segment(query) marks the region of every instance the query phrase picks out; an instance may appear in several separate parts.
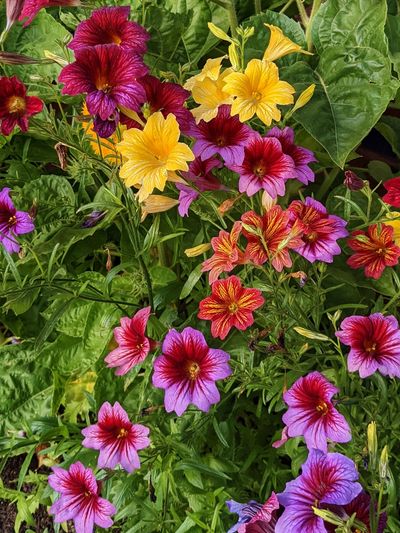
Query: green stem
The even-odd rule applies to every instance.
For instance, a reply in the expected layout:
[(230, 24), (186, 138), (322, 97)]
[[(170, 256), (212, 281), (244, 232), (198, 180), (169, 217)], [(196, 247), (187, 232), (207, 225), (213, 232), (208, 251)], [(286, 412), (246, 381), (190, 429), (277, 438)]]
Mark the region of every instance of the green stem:
[(286, 10), (291, 6), (294, 1), (295, 0), (289, 0), (285, 5), (279, 12), (281, 14), (285, 13)]
[(262, 0), (254, 0), (255, 14), (260, 14), (262, 12), (261, 1)]
[(306, 29), (306, 33), (307, 51), (311, 51), (313, 46), (312, 39), (312, 26), (314, 18), (318, 11), (321, 5), (322, 0), (314, 0), (309, 20)]
[(230, 1), (226, 3), (226, 9), (227, 9), (230, 28), (232, 38), (237, 36), (237, 32), (238, 22), (235, 6), (235, 0), (228, 0)]
[(309, 22), (309, 18), (307, 14), (302, 0), (296, 0), (296, 2), (299, 13), (302, 23), (305, 28), (307, 28)]

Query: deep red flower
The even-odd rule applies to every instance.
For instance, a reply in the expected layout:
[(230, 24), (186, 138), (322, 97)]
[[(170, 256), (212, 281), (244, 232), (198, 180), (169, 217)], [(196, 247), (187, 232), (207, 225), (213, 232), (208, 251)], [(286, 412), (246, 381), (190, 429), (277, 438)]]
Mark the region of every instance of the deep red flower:
[(62, 90), (63, 94), (75, 95), (87, 93), (86, 101), (89, 114), (97, 115), (103, 120), (109, 119), (115, 112), (119, 105), (138, 112), (141, 105), (146, 99), (145, 91), (138, 79), (144, 76), (147, 72), (147, 68), (144, 64), (141, 57), (133, 54), (114, 44), (107, 44), (90, 47), (80, 48), (75, 51), (76, 61), (64, 67), (59, 77), (59, 81), (65, 85)]
[(244, 147), (255, 133), (250, 127), (240, 121), (237, 115), (231, 117), (231, 107), (228, 105), (221, 105), (215, 118), (208, 122), (201, 120), (198, 125), (193, 128), (192, 134), (196, 140), (193, 149), (194, 154), (202, 159), (207, 159), (217, 154), (221, 156), (227, 165), (241, 164), (244, 157)]
[(397, 177), (390, 179), (383, 183), (383, 185), (387, 192), (382, 198), (382, 200), (393, 207), (400, 208), (400, 177)]
[(0, 111), (1, 133), (8, 136), (17, 124), (24, 133), (28, 130), (28, 121), (29, 117), (38, 113), (43, 110), (43, 103), (39, 98), (32, 96), (27, 96), (26, 86), (15, 76), (10, 77), (0, 77)]
[(352, 250), (356, 252), (352, 256), (348, 258), (347, 263), (351, 268), (364, 268), (365, 276), (377, 279), (381, 277), (385, 267), (397, 265), (400, 255), (400, 247), (396, 246), (393, 237), (394, 230), (391, 226), (383, 224), (373, 224), (365, 231), (359, 230), (352, 232), (351, 236), (346, 242)]
[(130, 10), (130, 6), (120, 6), (118, 7), (104, 7), (94, 10), (89, 18), (83, 21), (77, 26), (74, 37), (68, 46), (74, 50), (87, 46), (93, 46), (101, 44), (115, 44), (139, 54), (144, 54), (147, 48), (146, 43), (150, 37), (146, 29), (137, 23), (129, 20)]
[(145, 448), (150, 445), (150, 441), (148, 437), (149, 431), (147, 427), (140, 424), (133, 424), (129, 419), (128, 415), (117, 401), (113, 407), (108, 401), (102, 404), (98, 414), (98, 422), (85, 428), (81, 431), (85, 438), (81, 444), (87, 448), (90, 448), (101, 451), (98, 458), (98, 467), (114, 469), (119, 463), (129, 474), (140, 467), (140, 460), (137, 451)]
[(25, 0), (23, 7), (18, 20), (23, 21), (27, 19), (24, 23), (24, 27), (28, 26), (33, 20), (37, 15), (39, 11), (43, 8), (60, 7), (70, 7), (82, 5), (81, 4), (80, 0)]
[[(360, 492), (349, 504), (342, 506), (335, 506), (331, 505), (327, 508), (333, 512), (344, 520), (347, 520), (355, 513), (357, 520), (366, 526), (366, 533), (371, 533), (370, 516), (371, 502), (371, 498), (369, 494), (365, 492)], [(383, 533), (385, 529), (387, 521), (387, 517), (386, 513), (382, 513), (379, 518), (377, 533)], [(337, 526), (329, 523), (325, 523), (328, 533), (335, 533)], [(359, 531), (355, 525), (352, 529), (353, 533), (358, 533)]]
[(119, 376), (127, 373), (130, 369), (144, 361), (147, 356), (154, 347), (156, 343), (146, 336), (146, 327), (151, 311), (151, 307), (147, 307), (140, 310), (131, 318), (125, 317), (121, 318), (121, 326), (114, 329), (114, 336), (119, 346), (107, 355), (105, 361), (110, 368), (116, 367), (117, 369), (115, 374)]
[(248, 242), (245, 252), (245, 259), (257, 265), (261, 265), (270, 260), (273, 267), (278, 271), (282, 271), (283, 267), (289, 267), (293, 264), (288, 250), (301, 246), (302, 223), (297, 220), (292, 224), (290, 220), (290, 214), (282, 210), (282, 207), (276, 205), (266, 212), (263, 216), (257, 215), (254, 211), (250, 211), (243, 214), (241, 218), (243, 225), (243, 235), (247, 238)]
[[(171, 113), (175, 115), (182, 133), (189, 134), (193, 127), (194, 123), (194, 119), (191, 113), (185, 106), (186, 101), (191, 94), (185, 89), (181, 85), (169, 82), (163, 82), (151, 75), (145, 75), (140, 81), (145, 91), (146, 96), (142, 111), (139, 116), (144, 122), (147, 115), (160, 111), (165, 118)], [(121, 122), (129, 128), (135, 127), (142, 128), (140, 124), (124, 115), (121, 115)]]
[(302, 243), (301, 247), (296, 248), (296, 252), (303, 256), (310, 262), (321, 261), (328, 263), (333, 262), (333, 256), (341, 253), (341, 249), (336, 241), (340, 238), (346, 237), (349, 234), (345, 228), (346, 221), (335, 215), (330, 215), (322, 204), (310, 197), (307, 197), (304, 202), (297, 200), (291, 202), (288, 209), (292, 221), (297, 220), (301, 221), (303, 226)]
[(218, 237), (213, 237), (211, 240), (211, 245), (214, 251), (214, 253), (212, 257), (203, 262), (202, 268), (202, 272), (206, 272), (209, 271), (209, 283), (211, 284), (218, 279), (219, 275), (223, 272), (230, 272), (238, 264), (243, 260), (243, 253), (238, 247), (238, 242), (241, 232), (242, 226), (241, 222), (235, 222), (230, 233), (223, 230), (220, 231)]
[(265, 190), (273, 199), (277, 196), (283, 196), (285, 193), (285, 184), (286, 180), (293, 177), (295, 170), (292, 158), (284, 154), (280, 143), (278, 139), (258, 136), (254, 136), (245, 147), (243, 163), (239, 164), (234, 164), (229, 167), (240, 175), (239, 184), (239, 190), (241, 193), (246, 192), (247, 196), (252, 196), (260, 190)]
[(216, 281), (211, 285), (212, 294), (201, 301), (199, 305), (199, 310), (198, 317), (207, 320), (211, 320), (211, 333), (213, 337), (218, 337), (222, 340), (226, 338), (231, 328), (235, 327), (240, 330), (245, 330), (254, 323), (253, 311), (264, 305), (264, 299), (259, 290), (246, 288), (242, 286), (241, 281), (237, 276), (231, 276), (226, 279)]

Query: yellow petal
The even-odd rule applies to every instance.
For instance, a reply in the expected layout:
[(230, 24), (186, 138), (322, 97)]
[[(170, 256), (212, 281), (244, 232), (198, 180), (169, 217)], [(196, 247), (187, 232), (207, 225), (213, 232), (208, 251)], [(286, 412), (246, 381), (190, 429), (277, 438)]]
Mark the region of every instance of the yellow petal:
[(291, 113), (292, 113), (306, 105), (312, 97), (314, 93), (316, 85), (312, 84), (308, 87), (301, 93), (291, 111)]
[(272, 62), (288, 54), (296, 52), (305, 54), (312, 55), (311, 53), (306, 51), (302, 50), (301, 46), (295, 43), (285, 36), (280, 28), (276, 26), (269, 24), (264, 24), (270, 31), (270, 38), (268, 46), (264, 53), (263, 60)]
[(195, 257), (202, 254), (206, 252), (211, 248), (211, 244), (209, 243), (205, 243), (199, 245), (192, 248), (185, 249), (184, 252), (187, 257)]

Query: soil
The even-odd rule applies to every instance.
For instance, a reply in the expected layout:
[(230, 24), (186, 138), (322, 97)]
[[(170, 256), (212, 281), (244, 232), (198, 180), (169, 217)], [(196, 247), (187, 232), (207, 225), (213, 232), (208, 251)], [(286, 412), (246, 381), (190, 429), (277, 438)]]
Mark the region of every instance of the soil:
[[(8, 459), (5, 466), (0, 475), (0, 477), (6, 488), (12, 489), (16, 489), (19, 472), (26, 455), (20, 455)], [(35, 531), (35, 533), (54, 533), (53, 520), (49, 514), (46, 507), (41, 505), (34, 514), (35, 526), (27, 526), (24, 522), (20, 529), (20, 533), (24, 533), (29, 529)], [(17, 513), (17, 507), (15, 503), (11, 503), (7, 500), (0, 499), (0, 533), (14, 533), (14, 526)], [(45, 467), (38, 468), (38, 464), (35, 457), (30, 465), (30, 469), (42, 473), (47, 473), (48, 469)], [(21, 491), (28, 493), (33, 490), (33, 486), (29, 484), (23, 484)], [(71, 527), (70, 532), (74, 530)]]

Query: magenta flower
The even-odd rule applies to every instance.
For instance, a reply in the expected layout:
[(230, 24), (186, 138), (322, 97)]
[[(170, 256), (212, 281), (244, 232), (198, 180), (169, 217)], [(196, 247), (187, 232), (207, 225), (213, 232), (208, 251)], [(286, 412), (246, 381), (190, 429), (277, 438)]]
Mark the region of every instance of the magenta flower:
[(17, 235), (28, 233), (34, 231), (35, 227), (30, 215), (26, 212), (21, 211), (17, 211), (9, 194), (10, 188), (3, 188), (0, 192), (0, 242), (9, 253), (19, 252), (20, 246), (16, 239)]
[(241, 504), (233, 500), (226, 501), (226, 503), (230, 512), (235, 513), (239, 515), (239, 521), (226, 533), (274, 533), (276, 521), (276, 510), (279, 509), (279, 504), (278, 499), (274, 492), (273, 492), (264, 505), (252, 500), (245, 504)]
[(340, 505), (345, 505), (349, 503), (363, 490), (357, 480), (359, 476), (353, 461), (339, 453), (330, 453), (326, 454), (319, 450), (311, 450), (306, 462), (302, 467), (302, 473), (294, 480), (287, 483), (284, 493), (278, 494), (279, 503), (285, 507), (285, 511), (276, 523), (275, 533), (326, 533), (323, 519), (314, 514), (313, 507), (325, 508), (327, 504)]
[(244, 147), (255, 133), (251, 128), (240, 121), (237, 115), (231, 117), (231, 109), (229, 105), (221, 105), (215, 118), (208, 122), (201, 120), (198, 125), (193, 128), (192, 133), (196, 140), (193, 149), (194, 154), (204, 160), (218, 154), (222, 157), (227, 165), (239, 164), (243, 161), (244, 155)]
[(291, 177), (296, 179), (306, 185), (310, 182), (314, 181), (315, 177), (314, 173), (308, 165), (313, 162), (317, 162), (312, 151), (297, 145), (294, 142), (294, 132), (292, 128), (288, 127), (281, 129), (277, 127), (273, 127), (267, 134), (268, 137), (272, 137), (278, 139), (282, 147), (283, 153), (291, 157), (294, 163), (294, 172)]
[(358, 371), (361, 378), (367, 377), (378, 371), (385, 376), (394, 377), (400, 377), (400, 332), (397, 320), (394, 316), (384, 316), (380, 313), (375, 313), (368, 316), (360, 316), (356, 315), (344, 319), (341, 324), (341, 330), (335, 333), (341, 342), (351, 348), (347, 359), (348, 369), (351, 372)]
[(23, 7), (18, 20), (22, 21), (26, 20), (23, 25), (25, 27), (29, 25), (37, 15), (41, 9), (45, 8), (58, 7), (71, 7), (78, 6), (81, 4), (80, 0), (25, 0)]
[[(195, 123), (192, 114), (185, 106), (186, 101), (190, 95), (189, 91), (185, 90), (181, 85), (169, 82), (163, 82), (151, 75), (145, 75), (140, 81), (146, 93), (146, 97), (142, 111), (139, 115), (144, 123), (146, 120), (145, 115), (154, 113), (160, 111), (166, 119), (171, 112), (176, 117), (181, 132), (185, 134), (189, 135)], [(142, 128), (141, 124), (121, 114), (121, 122), (129, 128)]]
[[(197, 157), (189, 164), (189, 172), (182, 172), (182, 176), (189, 182), (192, 182), (201, 191), (206, 191), (224, 189), (226, 189), (215, 176), (212, 172), (213, 169), (222, 167), (222, 162), (215, 158), (203, 160)], [(176, 187), (180, 191), (179, 198), (180, 203), (178, 209), (179, 215), (183, 217), (188, 215), (189, 208), (192, 202), (198, 198), (199, 194), (196, 190), (187, 185), (180, 183), (176, 183)]]
[(280, 143), (277, 139), (271, 138), (262, 138), (259, 134), (249, 141), (245, 148), (243, 162), (240, 164), (236, 163), (228, 167), (240, 175), (239, 184), (239, 190), (241, 193), (246, 192), (247, 196), (252, 196), (260, 190), (265, 190), (273, 198), (285, 195), (285, 181), (293, 176), (294, 166), (292, 158), (284, 154)]
[(140, 310), (131, 318), (125, 317), (121, 318), (120, 322), (121, 326), (114, 329), (114, 337), (119, 346), (108, 354), (105, 360), (109, 368), (117, 368), (115, 374), (119, 376), (124, 375), (135, 366), (143, 362), (152, 349), (156, 346), (155, 342), (145, 336), (146, 327), (151, 311), (151, 307), (147, 307)]
[(308, 196), (305, 201), (295, 200), (289, 205), (288, 210), (292, 223), (298, 220), (303, 225), (302, 244), (294, 249), (298, 253), (304, 257), (310, 262), (321, 261), (328, 263), (333, 262), (333, 256), (341, 254), (341, 247), (335, 242), (339, 239), (347, 236), (348, 232), (345, 228), (347, 222), (335, 215), (329, 215), (325, 207), (319, 202)]
[(116, 513), (116, 509), (108, 500), (104, 499), (99, 496), (99, 485), (92, 470), (84, 467), (83, 463), (77, 462), (70, 466), (68, 471), (59, 467), (53, 467), (53, 472), (48, 479), (49, 484), (53, 489), (61, 494), (60, 498), (51, 506), (50, 513), (55, 515), (54, 519), (56, 523), (62, 523), (68, 520), (73, 520), (76, 533), (92, 533), (94, 528), (95, 524), (103, 528), (108, 528), (112, 526), (113, 522), (110, 516)]
[(98, 413), (98, 423), (83, 429), (82, 432), (85, 438), (82, 443), (84, 447), (100, 450), (98, 461), (98, 467), (114, 469), (118, 463), (129, 473), (140, 467), (140, 462), (137, 450), (144, 449), (150, 445), (150, 441), (148, 437), (149, 429), (143, 425), (131, 423), (126, 412), (117, 401), (113, 406), (108, 402), (104, 402)]
[(135, 111), (140, 111), (140, 106), (146, 99), (145, 91), (138, 80), (148, 72), (140, 56), (133, 54), (114, 44), (106, 44), (90, 47), (80, 48), (75, 51), (76, 61), (63, 68), (59, 77), (59, 81), (64, 84), (62, 94), (77, 95), (83, 93), (87, 94), (86, 101), (89, 113), (93, 115), (98, 115), (101, 120), (106, 120), (114, 114), (119, 105)]
[(285, 401), (289, 408), (283, 416), (283, 422), (288, 426), (288, 437), (304, 436), (308, 448), (327, 451), (327, 439), (336, 442), (347, 442), (351, 440), (351, 431), (346, 419), (337, 411), (330, 398), (340, 391), (318, 372), (312, 372), (306, 376), (299, 378), (283, 396)]
[(104, 44), (114, 44), (118, 45), (122, 48), (132, 51), (138, 54), (144, 54), (147, 48), (146, 44), (150, 36), (144, 27), (133, 21), (129, 21), (130, 11), (130, 6), (123, 6), (119, 7), (104, 7), (94, 10), (89, 18), (83, 21), (77, 26), (74, 37), (69, 44), (69, 48), (76, 50), (83, 47)]
[(180, 333), (173, 329), (169, 331), (164, 340), (162, 348), (162, 355), (156, 358), (154, 363), (153, 386), (165, 389), (165, 396), (164, 401), (166, 412), (175, 411), (179, 417), (186, 410), (189, 404), (193, 404), (203, 411), (207, 412), (212, 404), (217, 403), (220, 399), (220, 395), (214, 381), (228, 377), (231, 373), (231, 369), (228, 363), (229, 355), (222, 350), (209, 348), (202, 333), (188, 326)]

